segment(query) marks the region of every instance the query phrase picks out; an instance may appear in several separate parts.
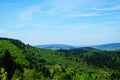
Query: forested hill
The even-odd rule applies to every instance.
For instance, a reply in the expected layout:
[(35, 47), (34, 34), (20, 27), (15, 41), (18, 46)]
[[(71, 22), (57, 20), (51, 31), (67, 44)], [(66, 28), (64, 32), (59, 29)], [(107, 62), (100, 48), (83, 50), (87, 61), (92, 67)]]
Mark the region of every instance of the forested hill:
[(103, 51), (92, 48), (86, 47), (67, 50), (59, 49), (61, 50), (52, 50), (37, 48), (33, 47), (29, 45), (26, 45), (20, 41), (15, 39), (4, 38), (0, 38), (0, 80), (120, 80), (120, 51)]

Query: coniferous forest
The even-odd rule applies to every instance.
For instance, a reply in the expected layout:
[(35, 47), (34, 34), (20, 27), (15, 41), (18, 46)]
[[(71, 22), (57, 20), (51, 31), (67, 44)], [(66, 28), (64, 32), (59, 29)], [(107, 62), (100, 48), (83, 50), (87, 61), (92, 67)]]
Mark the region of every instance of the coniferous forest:
[(14, 39), (4, 38), (0, 38), (0, 80), (120, 80), (120, 51), (104, 51), (88, 47), (77, 48), (73, 49), (66, 50), (64, 49), (54, 50), (38, 48), (32, 46), (28, 44), (24, 44), (24, 43), (18, 40)]

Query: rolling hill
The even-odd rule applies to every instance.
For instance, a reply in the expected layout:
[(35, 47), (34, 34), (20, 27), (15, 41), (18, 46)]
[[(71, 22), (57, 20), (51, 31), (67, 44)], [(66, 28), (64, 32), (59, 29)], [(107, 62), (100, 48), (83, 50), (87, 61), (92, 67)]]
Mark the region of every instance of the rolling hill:
[(107, 44), (99, 45), (91, 46), (91, 47), (102, 50), (106, 50), (111, 51), (116, 50), (120, 50), (120, 43), (109, 43), (111, 44)]
[(55, 50), (62, 49), (72, 49), (77, 47), (69, 45), (59, 44), (46, 44), (44, 45), (37, 45), (36, 47), (40, 48), (51, 49)]
[[(42, 45), (39, 45), (35, 46), (35, 47), (47, 49), (57, 50), (60, 49), (67, 49), (68, 50), (69, 49), (80, 48), (80, 46), (64, 45), (65, 44), (46, 44)], [(108, 44), (97, 45), (91, 46), (87, 46), (89, 47), (101, 50), (113, 51), (120, 50), (120, 43), (110, 43)], [(83, 45), (83, 47), (84, 47), (84, 46)]]

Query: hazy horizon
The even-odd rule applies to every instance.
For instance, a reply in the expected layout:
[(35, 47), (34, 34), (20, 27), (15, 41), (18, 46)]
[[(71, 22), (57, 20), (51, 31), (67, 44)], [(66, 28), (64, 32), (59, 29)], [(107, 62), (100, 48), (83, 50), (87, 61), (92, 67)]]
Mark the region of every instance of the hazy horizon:
[(57, 44), (78, 45), (82, 45), (83, 46), (104, 44), (111, 43), (119, 43), (120, 41), (120, 36), (119, 38), (120, 32), (120, 1), (118, 0), (111, 0), (107, 1), (103, 0), (75, 0), (33, 0), (2, 0), (4, 1), (0, 1), (0, 11), (1, 9), (0, 18), (0, 37), (4, 37), (18, 39), (27, 44), (33, 45), (46, 44)]

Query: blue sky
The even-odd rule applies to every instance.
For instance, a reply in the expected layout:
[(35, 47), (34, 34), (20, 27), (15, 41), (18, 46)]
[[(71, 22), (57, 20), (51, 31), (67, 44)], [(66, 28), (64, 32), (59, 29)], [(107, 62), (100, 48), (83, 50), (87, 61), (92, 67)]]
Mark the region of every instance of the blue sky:
[(91, 45), (98, 44), (111, 43), (120, 42), (120, 0), (0, 0), (0, 37), (4, 37), (13, 38), (21, 40), (26, 43), (28, 43), (32, 45), (43, 44), (60, 44), (81, 45)]

